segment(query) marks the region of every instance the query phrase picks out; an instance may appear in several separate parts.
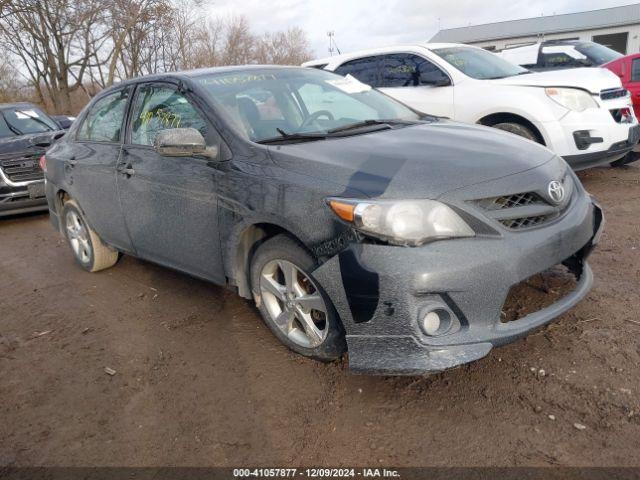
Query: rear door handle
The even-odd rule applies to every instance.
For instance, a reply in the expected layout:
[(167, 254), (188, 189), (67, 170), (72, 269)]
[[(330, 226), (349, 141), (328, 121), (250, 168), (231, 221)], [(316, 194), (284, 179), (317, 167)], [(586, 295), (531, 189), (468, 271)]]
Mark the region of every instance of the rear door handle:
[(71, 166), (75, 166), (78, 163), (75, 157), (76, 156), (73, 156), (66, 160), (66, 163)]

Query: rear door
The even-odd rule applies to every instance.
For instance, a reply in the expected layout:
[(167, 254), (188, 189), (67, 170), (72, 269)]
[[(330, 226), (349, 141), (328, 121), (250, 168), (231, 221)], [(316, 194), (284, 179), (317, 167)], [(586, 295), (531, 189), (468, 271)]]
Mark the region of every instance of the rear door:
[(174, 128), (195, 128), (201, 132), (208, 145), (220, 147), (221, 139), (189, 96), (170, 83), (144, 83), (136, 88), (127, 129), (127, 136), (117, 174), (117, 182), (123, 211), (136, 253), (140, 257), (220, 283), (224, 282), (217, 222), (217, 200), (216, 189), (223, 174), (216, 166), (216, 162), (204, 157), (167, 157), (158, 154), (153, 146), (158, 131)]
[(60, 147), (56, 149), (56, 157), (63, 161), (65, 181), (70, 194), (79, 204), (91, 225), (105, 242), (124, 251), (131, 251), (131, 243), (122, 214), (116, 184), (116, 166), (121, 152), (124, 124), (131, 88), (126, 87), (110, 93), (99, 99), (93, 104), (85, 115), (74, 139), (61, 142)]

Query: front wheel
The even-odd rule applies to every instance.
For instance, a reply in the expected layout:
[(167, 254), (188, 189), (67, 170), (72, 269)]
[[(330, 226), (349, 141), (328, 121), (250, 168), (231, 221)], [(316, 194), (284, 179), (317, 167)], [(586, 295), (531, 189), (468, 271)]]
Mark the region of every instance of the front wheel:
[(499, 124), (492, 125), (492, 128), (496, 128), (525, 138), (534, 142), (539, 143), (537, 138), (533, 131), (527, 127), (523, 125), (516, 123), (508, 122), (498, 123)]
[(256, 252), (251, 265), (251, 279), (254, 298), (265, 322), (280, 341), (293, 351), (320, 361), (330, 361), (338, 359), (346, 349), (345, 334), (341, 323), (330, 300), (310, 272), (315, 269), (316, 264), (312, 256), (294, 240), (285, 235), (277, 235), (261, 245)]
[(640, 159), (640, 152), (631, 151), (621, 158), (615, 161), (610, 163), (611, 166), (616, 168), (625, 166), (636, 161)]

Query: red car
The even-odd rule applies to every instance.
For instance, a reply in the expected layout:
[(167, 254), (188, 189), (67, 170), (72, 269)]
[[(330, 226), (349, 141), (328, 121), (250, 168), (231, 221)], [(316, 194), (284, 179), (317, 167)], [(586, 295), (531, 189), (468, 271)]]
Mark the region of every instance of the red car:
[(609, 62), (602, 65), (603, 68), (607, 68), (620, 77), (623, 85), (631, 94), (635, 117), (640, 118), (640, 53), (637, 53), (624, 56)]
[[(620, 77), (623, 85), (630, 93), (634, 111), (636, 118), (640, 119), (640, 53), (627, 55), (604, 64), (600, 66), (608, 69)], [(628, 163), (640, 159), (639, 147), (637, 145), (633, 152), (631, 152), (623, 159), (621, 163)]]

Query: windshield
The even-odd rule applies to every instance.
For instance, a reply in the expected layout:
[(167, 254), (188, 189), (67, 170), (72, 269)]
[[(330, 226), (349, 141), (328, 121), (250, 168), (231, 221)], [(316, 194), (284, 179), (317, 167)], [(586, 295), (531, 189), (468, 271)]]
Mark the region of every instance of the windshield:
[(26, 106), (24, 107), (18, 107), (3, 109), (1, 112), (3, 122), (0, 122), (0, 136), (4, 137), (40, 133), (50, 131), (59, 130), (60, 128), (56, 123), (39, 109), (33, 106)]
[[(215, 104), (219, 105), (245, 137), (256, 142), (291, 135), (331, 134), (337, 129), (361, 123), (374, 123), (381, 120), (413, 122), (420, 120), (420, 115), (402, 104), (349, 76), (343, 77), (323, 70), (298, 68), (284, 69), (270, 69), (266, 68), (215, 74), (205, 74), (194, 78), (208, 93)], [(348, 131), (352, 134), (359, 133), (356, 129)]]
[(485, 50), (476, 48), (464, 47), (451, 47), (447, 48), (434, 49), (433, 52), (442, 58), (456, 68), (468, 76), (477, 79), (491, 79), (504, 78), (529, 72), (528, 70), (512, 64), (505, 60)]
[(598, 66), (607, 63), (623, 56), (622, 54), (618, 52), (600, 44), (591, 42), (585, 42), (574, 45), (574, 49), (587, 57), (589, 65)]

